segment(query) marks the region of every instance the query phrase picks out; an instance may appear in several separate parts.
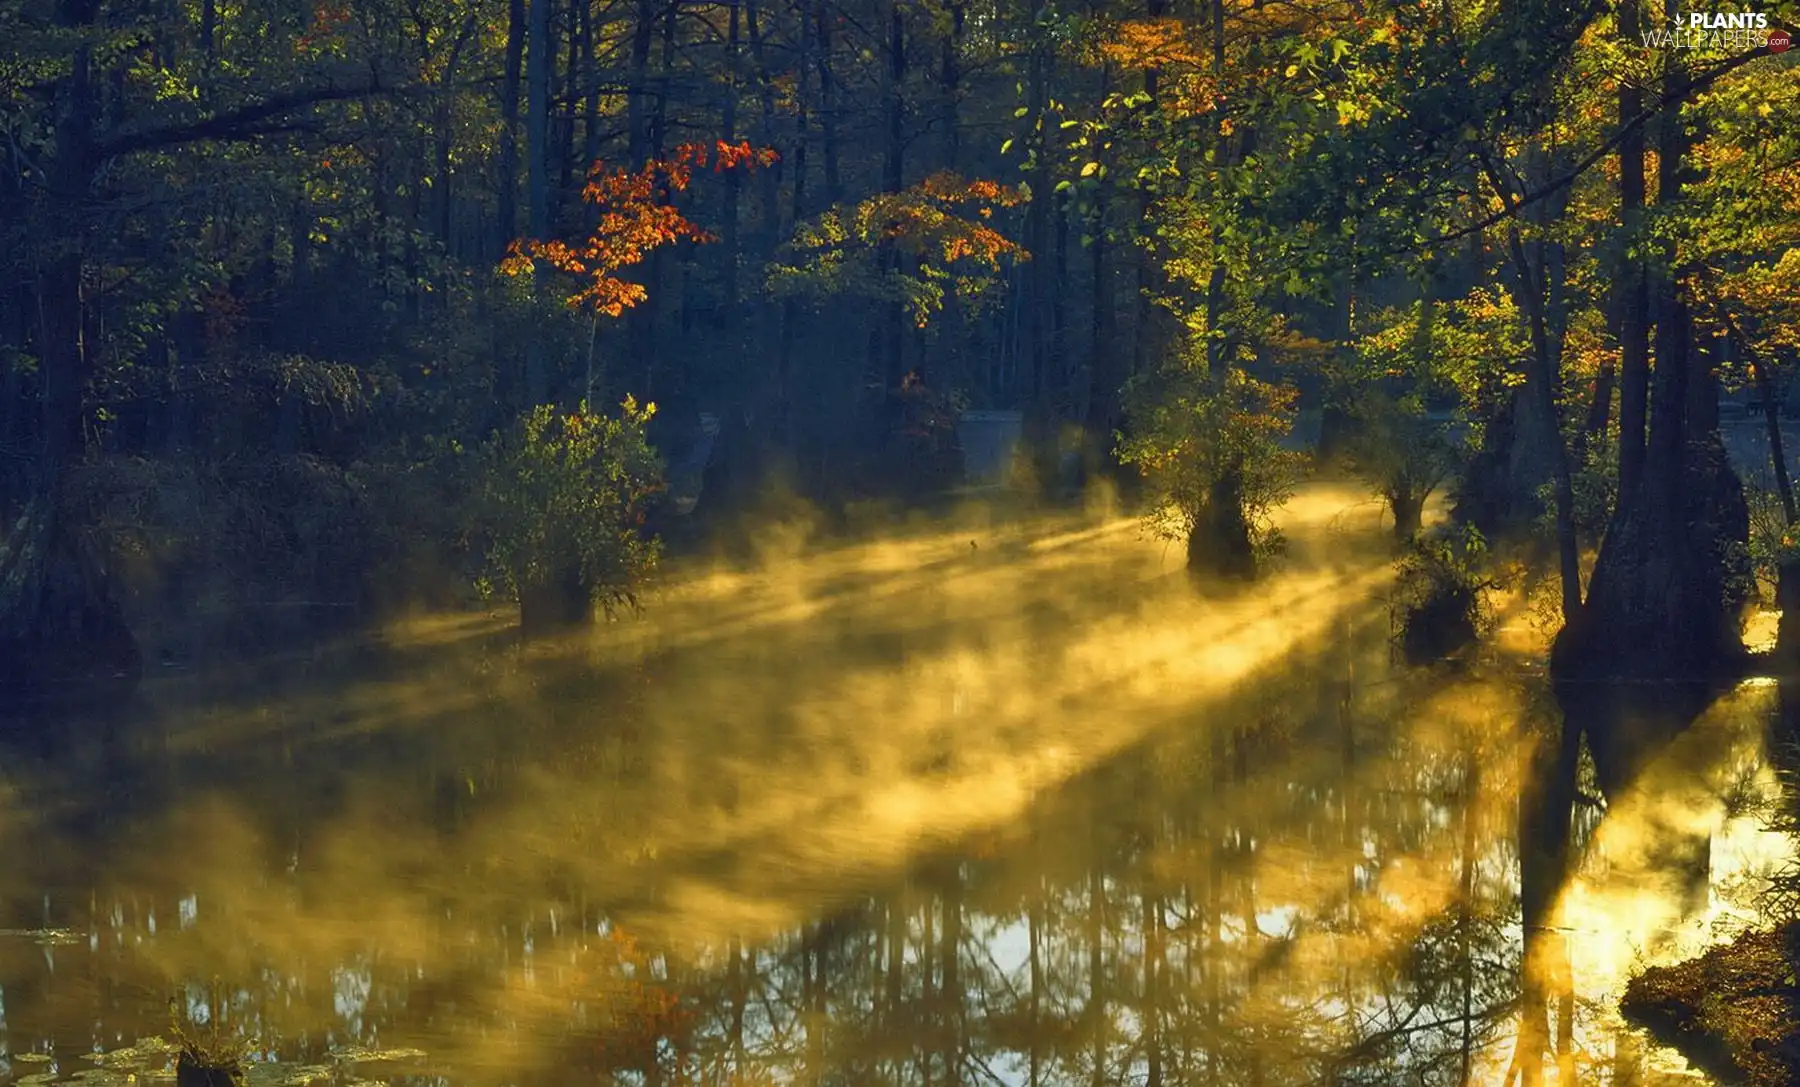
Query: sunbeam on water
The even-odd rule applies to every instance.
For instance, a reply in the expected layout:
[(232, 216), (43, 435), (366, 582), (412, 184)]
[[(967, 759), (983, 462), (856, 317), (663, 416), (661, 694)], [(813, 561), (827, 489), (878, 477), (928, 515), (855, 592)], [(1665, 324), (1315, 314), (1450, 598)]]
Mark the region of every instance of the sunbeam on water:
[[(448, 1083), (679, 1082), (1313, 1083), (1482, 1082), (1505, 1074), (1520, 987), (1518, 796), (1539, 728), (1535, 676), (1492, 660), (1463, 671), (1406, 671), (1389, 662), (1391, 559), (1379, 540), (1379, 509), (1357, 494), (1318, 485), (1285, 511), (1291, 554), (1254, 588), (1194, 590), (1173, 550), (1112, 515), (1006, 517), (986, 509), (856, 543), (822, 542), (800, 522), (768, 531), (758, 560), (675, 575), (635, 616), (562, 643), (518, 647), (496, 616), (429, 616), (398, 624), (375, 641), (267, 667), (245, 688), (170, 684), (67, 764), (0, 779), (0, 1078), (51, 1074), (26, 1054), (55, 1055), (57, 1074), (162, 1069), (171, 992), (285, 1060), (260, 1077), (441, 1075)], [(1583, 1083), (1621, 1075), (1613, 1000), (1632, 969), (1703, 945), (1742, 889), (1787, 849), (1723, 799), (1774, 786), (1761, 750), (1759, 695), (1749, 690), (1714, 708), (1610, 808), (1561, 900), (1580, 1006)], [(1635, 1076), (1683, 1073), (1679, 1059), (1643, 1046)]]

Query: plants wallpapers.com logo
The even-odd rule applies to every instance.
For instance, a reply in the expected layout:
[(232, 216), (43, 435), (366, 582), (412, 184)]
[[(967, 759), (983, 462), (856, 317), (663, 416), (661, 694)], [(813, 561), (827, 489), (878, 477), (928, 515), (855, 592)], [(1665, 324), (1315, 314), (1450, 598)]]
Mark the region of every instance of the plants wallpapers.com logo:
[(1642, 31), (1643, 44), (1650, 48), (1741, 51), (1767, 48), (1770, 53), (1783, 53), (1792, 46), (1792, 32), (1772, 22), (1764, 12), (1705, 12), (1685, 12), (1676, 16), (1667, 28)]

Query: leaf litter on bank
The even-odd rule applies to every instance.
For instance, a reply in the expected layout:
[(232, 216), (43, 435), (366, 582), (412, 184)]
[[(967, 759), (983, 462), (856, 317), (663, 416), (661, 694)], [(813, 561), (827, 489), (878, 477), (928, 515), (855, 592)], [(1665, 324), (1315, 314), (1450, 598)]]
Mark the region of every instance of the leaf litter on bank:
[(52, 928), (38, 929), (0, 929), (0, 939), (8, 938), (27, 939), (39, 944), (48, 946), (81, 944), (87, 942), (87, 937), (68, 929)]
[(127, 1069), (138, 1071), (141, 1067), (154, 1064), (159, 1066), (180, 1051), (179, 1047), (157, 1035), (138, 1040), (130, 1046), (111, 1051), (85, 1054), (82, 1059), (94, 1062), (104, 1069)]
[(336, 1072), (332, 1067), (323, 1065), (304, 1065), (269, 1063), (249, 1064), (245, 1069), (245, 1087), (307, 1087), (311, 1084), (330, 1081)]
[(345, 1063), (361, 1063), (414, 1061), (426, 1058), (428, 1054), (422, 1050), (411, 1048), (370, 1049), (358, 1046), (346, 1046), (333, 1049), (329, 1054), (333, 1059)]
[(1674, 1046), (1695, 1065), (1720, 1079), (1763, 1087), (1775, 1087), (1800, 1081), (1800, 985), (1796, 979), (1796, 963), (1800, 961), (1800, 926), (1790, 925), (1774, 931), (1747, 933), (1690, 961), (1649, 969), (1629, 983), (1620, 1007), (1627, 1017), (1648, 1027), (1658, 1039)]

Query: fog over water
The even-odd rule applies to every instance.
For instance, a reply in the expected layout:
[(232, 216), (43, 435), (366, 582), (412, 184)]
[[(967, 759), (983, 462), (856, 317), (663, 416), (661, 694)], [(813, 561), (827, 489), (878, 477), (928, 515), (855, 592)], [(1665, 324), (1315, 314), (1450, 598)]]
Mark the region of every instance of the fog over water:
[[(97, 723), (53, 762), (20, 751), (0, 761), (0, 1083), (150, 1075), (167, 1061), (153, 1043), (101, 1060), (84, 1058), (168, 1034), (168, 998), (258, 1036), (277, 1063), (256, 1072), (263, 1082), (627, 1083), (1498, 1083), (1511, 1061), (1521, 984), (1519, 797), (1528, 757), (1555, 711), (1528, 654), (1508, 655), (1531, 617), (1507, 610), (1497, 648), (1465, 669), (1404, 670), (1390, 654), (1392, 567), (1377, 504), (1345, 489), (1312, 484), (1282, 514), (1292, 553), (1253, 589), (1195, 591), (1180, 554), (1105, 507), (1055, 516), (979, 507), (851, 544), (825, 541), (802, 520), (766, 530), (757, 562), (678, 567), (640, 615), (575, 641), (519, 649), (503, 616), (422, 616), (367, 642), (268, 663), (236, 677), (154, 679), (121, 719)], [(1561, 893), (1581, 1082), (1694, 1082), (1681, 1060), (1624, 1029), (1612, 1008), (1627, 976), (1725, 936), (1788, 841), (1758, 828), (1777, 787), (1762, 735), (1773, 689), (1745, 686), (1657, 757), (1636, 789), (1576, 815), (1586, 860)]]

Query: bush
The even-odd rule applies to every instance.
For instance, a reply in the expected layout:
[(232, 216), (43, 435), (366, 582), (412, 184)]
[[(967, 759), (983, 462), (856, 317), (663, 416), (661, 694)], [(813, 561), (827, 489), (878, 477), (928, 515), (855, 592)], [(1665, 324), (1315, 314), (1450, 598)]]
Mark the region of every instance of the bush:
[(1406, 662), (1420, 664), (1440, 660), (1475, 642), (1490, 624), (1484, 597), (1487, 590), (1498, 587), (1498, 582), (1487, 574), (1488, 551), (1484, 537), (1469, 525), (1417, 540), (1399, 564), (1396, 640)]
[(1749, 515), (1748, 560), (1754, 575), (1760, 596), (1765, 601), (1775, 601), (1782, 566), (1800, 561), (1800, 534), (1788, 525), (1779, 495), (1769, 488), (1746, 486), (1746, 497)]
[(661, 463), (646, 440), (645, 428), (656, 409), (626, 397), (616, 418), (594, 413), (584, 401), (575, 411), (565, 413), (545, 404), (525, 416), (513, 436), (494, 436), (484, 451), (480, 498), (486, 539), (483, 593), (501, 589), (520, 606), (526, 628), (585, 621), (596, 604), (611, 615), (619, 606), (636, 607), (638, 587), (657, 562), (658, 543), (642, 531), (647, 503), (662, 486)]

